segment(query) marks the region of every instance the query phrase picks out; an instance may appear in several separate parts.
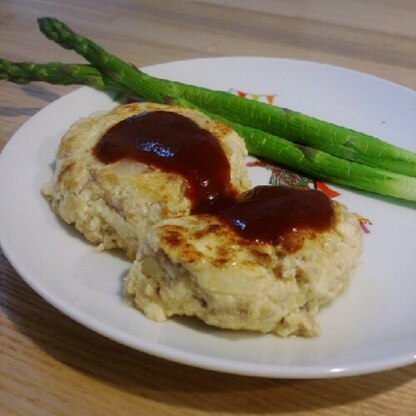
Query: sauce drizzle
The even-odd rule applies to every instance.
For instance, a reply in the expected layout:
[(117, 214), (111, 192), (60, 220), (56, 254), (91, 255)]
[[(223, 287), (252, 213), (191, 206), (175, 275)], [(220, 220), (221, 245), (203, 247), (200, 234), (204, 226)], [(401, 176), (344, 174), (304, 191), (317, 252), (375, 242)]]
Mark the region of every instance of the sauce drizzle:
[(211, 214), (225, 222), (237, 233), (245, 239), (266, 243), (276, 244), (282, 241), (285, 236), (292, 235), (300, 230), (323, 231), (332, 226), (334, 219), (334, 212), (332, 202), (325, 194), (317, 190), (293, 188), (280, 186), (258, 186), (238, 196), (230, 182), (230, 164), (217, 138), (207, 130), (201, 128), (192, 120), (177, 113), (166, 111), (152, 111), (134, 115), (121, 121), (109, 129), (102, 137), (94, 149), (95, 156), (104, 163), (109, 164), (124, 159), (129, 159), (148, 164), (165, 171), (179, 174), (186, 179), (188, 186), (185, 194), (192, 203), (191, 214)]
[(230, 164), (217, 138), (207, 130), (200, 127), (192, 120), (175, 112), (163, 111), (152, 111), (131, 116), (112, 126), (101, 138), (94, 149), (95, 156), (102, 162), (107, 164), (116, 162), (123, 159), (130, 159), (151, 165), (167, 172), (177, 173), (186, 179), (188, 186), (185, 194), (191, 200), (193, 212), (201, 205), (222, 195), (233, 192), (230, 180)]
[(208, 211), (224, 221), (238, 234), (246, 239), (265, 243), (276, 244), (282, 242), (283, 238), (303, 230), (317, 232), (326, 230), (332, 226), (334, 219), (333, 202), (321, 191), (310, 189), (295, 188), (280, 186), (265, 185), (256, 187), (236, 197), (226, 198)]

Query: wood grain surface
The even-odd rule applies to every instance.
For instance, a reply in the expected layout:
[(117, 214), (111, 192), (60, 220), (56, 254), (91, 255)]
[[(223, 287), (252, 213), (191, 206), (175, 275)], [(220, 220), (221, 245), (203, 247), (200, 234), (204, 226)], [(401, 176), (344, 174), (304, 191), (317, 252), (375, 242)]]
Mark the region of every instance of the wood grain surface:
[[(1, 254), (0, 261), (0, 415), (205, 415), (261, 415), (416, 415), (416, 365), (365, 376), (326, 380), (277, 380), (228, 375), (188, 367), (153, 357), (119, 345), (79, 325), (49, 305), (28, 286)], [(190, 58), (235, 55), (283, 57), (309, 60), (347, 67), (378, 76), (414, 89), (416, 85), (416, 0), (209, 0), (205, 1), (119, 0), (0, 0), (0, 56), (13, 60), (62, 61), (80, 60), (77, 56), (45, 39), (37, 29), (36, 17), (50, 15), (62, 19), (79, 32), (91, 37), (108, 49), (139, 66)], [(0, 82), (0, 150), (18, 127), (44, 106), (75, 88), (40, 84), (21, 86)]]

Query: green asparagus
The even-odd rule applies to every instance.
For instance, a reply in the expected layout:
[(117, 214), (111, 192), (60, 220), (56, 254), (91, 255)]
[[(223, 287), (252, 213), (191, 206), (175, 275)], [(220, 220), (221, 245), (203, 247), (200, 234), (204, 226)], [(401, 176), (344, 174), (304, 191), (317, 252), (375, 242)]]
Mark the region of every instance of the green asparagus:
[(15, 62), (5, 59), (0, 59), (0, 79), (6, 80), (18, 84), (25, 84), (35, 81), (41, 81), (61, 85), (70, 85), (74, 84), (87, 85), (99, 90), (107, 90), (122, 94), (126, 94), (129, 92), (122, 85), (115, 82), (110, 78), (104, 75), (92, 65), (82, 64), (65, 64), (58, 62), (51, 62), (42, 64), (38, 64), (31, 62)]
[(158, 78), (146, 74), (108, 52), (100, 46), (88, 39), (74, 32), (58, 19), (45, 17), (38, 19), (40, 29), (48, 37), (67, 49), (72, 49), (84, 57), (104, 74), (131, 90), (136, 94), (149, 101), (164, 102), (166, 96), (180, 97), (197, 106), (232, 121), (276, 135), (284, 137), (296, 143), (316, 148), (338, 157), (406, 175), (416, 177), (416, 153), (403, 149), (371, 136), (313, 118), (290, 110), (243, 98), (227, 93)]

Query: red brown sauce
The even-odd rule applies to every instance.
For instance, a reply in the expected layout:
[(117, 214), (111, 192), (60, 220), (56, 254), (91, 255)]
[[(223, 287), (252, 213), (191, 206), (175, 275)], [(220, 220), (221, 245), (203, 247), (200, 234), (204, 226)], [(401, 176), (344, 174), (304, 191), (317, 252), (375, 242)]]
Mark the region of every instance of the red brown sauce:
[(164, 171), (178, 174), (185, 178), (188, 184), (186, 195), (191, 201), (193, 209), (197, 209), (200, 204), (225, 194), (232, 193), (230, 178), (230, 166), (227, 158), (217, 138), (207, 130), (201, 128), (192, 120), (187, 117), (173, 112), (163, 111), (153, 111), (134, 115), (123, 120), (107, 130), (94, 149), (96, 157), (105, 164), (113, 163), (123, 159), (132, 159), (158, 168)]
[(304, 229), (315, 231), (323, 231), (331, 227), (334, 217), (332, 202), (326, 195), (319, 191), (275, 186), (259, 186), (238, 196), (230, 182), (230, 164), (217, 138), (208, 131), (198, 126), (193, 120), (173, 112), (163, 111), (154, 111), (135, 115), (123, 120), (107, 130), (94, 149), (95, 156), (104, 163), (109, 164), (124, 159), (129, 159), (150, 165), (165, 171), (178, 174), (186, 179), (188, 185), (185, 196), (192, 202), (191, 214), (212, 214), (229, 224), (239, 235), (249, 240), (275, 244), (281, 242), (285, 235)]
[(332, 202), (325, 194), (320, 191), (309, 189), (295, 188), (280, 186), (265, 185), (256, 187), (236, 197), (227, 198), (213, 207), (212, 213), (227, 223), (241, 236), (249, 240), (274, 244), (280, 243), (285, 237), (304, 230), (316, 232), (324, 231), (330, 228), (334, 220), (334, 212)]

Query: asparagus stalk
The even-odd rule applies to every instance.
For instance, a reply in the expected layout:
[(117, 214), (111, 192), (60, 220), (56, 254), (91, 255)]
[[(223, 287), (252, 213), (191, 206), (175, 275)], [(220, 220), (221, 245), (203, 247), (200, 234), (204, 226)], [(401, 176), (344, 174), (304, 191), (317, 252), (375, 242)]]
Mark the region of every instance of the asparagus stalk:
[(26, 84), (30, 82), (37, 81), (47, 82), (52, 84), (65, 85), (71, 85), (76, 84), (83, 85), (87, 85), (99, 90), (104, 90), (111, 91), (122, 94), (127, 94), (128, 92), (123, 86), (115, 82), (110, 78), (104, 75), (97, 69), (91, 65), (83, 64), (65, 64), (58, 62), (51, 62), (42, 64), (38, 64), (31, 62), (15, 62), (5, 59), (0, 59), (0, 79), (6, 80), (18, 84)]
[(164, 102), (166, 96), (180, 97), (201, 108), (224, 117), (230, 121), (240, 123), (278, 136), (282, 136), (294, 142), (319, 149), (338, 157), (403, 174), (416, 177), (416, 153), (398, 147), (371, 136), (323, 121), (300, 113), (231, 95), (227, 93), (158, 78), (146, 74), (108, 52), (100, 46), (88, 39), (74, 32), (58, 19), (45, 17), (38, 20), (41, 31), (48, 37), (67, 49), (72, 49), (83, 56), (104, 74), (133, 91), (137, 95), (149, 101)]
[(392, 172), (340, 158), (314, 148), (293, 143), (277, 136), (233, 122), (227, 123), (245, 139), (248, 150), (251, 154), (267, 158), (275, 162), (284, 164), (288, 167), (302, 172), (315, 178), (350, 187), (389, 196), (405, 199), (411, 201), (416, 201), (416, 178)]

